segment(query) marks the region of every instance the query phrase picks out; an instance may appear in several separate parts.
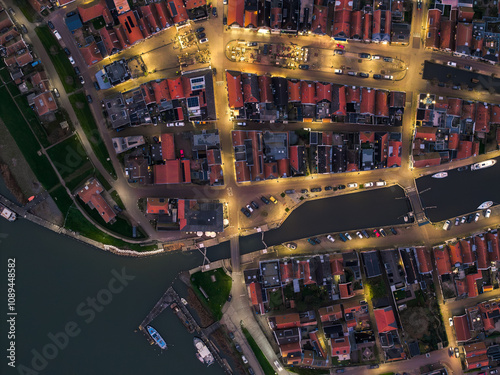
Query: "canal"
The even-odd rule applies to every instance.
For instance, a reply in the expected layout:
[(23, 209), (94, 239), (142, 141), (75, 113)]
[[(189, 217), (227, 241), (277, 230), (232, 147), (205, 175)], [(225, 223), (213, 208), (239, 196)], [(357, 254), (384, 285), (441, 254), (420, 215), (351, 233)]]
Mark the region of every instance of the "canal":
[(434, 178), (430, 175), (416, 179), (417, 187), (420, 194), (421, 201), (427, 217), (433, 222), (437, 222), (476, 211), (481, 204), (486, 201), (493, 201), (495, 205), (500, 204), (500, 158), (496, 158), (497, 162), (494, 166), (481, 170), (471, 171), (470, 167), (464, 171), (459, 171), (456, 169), (449, 170), (447, 178)]

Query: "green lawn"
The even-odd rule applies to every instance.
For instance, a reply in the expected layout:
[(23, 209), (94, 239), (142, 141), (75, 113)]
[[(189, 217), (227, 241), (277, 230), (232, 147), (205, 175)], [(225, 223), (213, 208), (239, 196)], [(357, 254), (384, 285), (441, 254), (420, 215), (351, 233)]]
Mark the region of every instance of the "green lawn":
[(29, 3), (27, 0), (15, 0), (16, 7), (20, 7), (19, 8), (28, 21), (33, 23), (34, 22), (39, 18), (41, 18)]
[(0, 71), (0, 76), (3, 81), (3, 82), (7, 83), (11, 81), (12, 80), (10, 75), (7, 69), (6, 68), (2, 68)]
[[(222, 316), (222, 309), (230, 293), (232, 283), (232, 279), (220, 268), (218, 269), (206, 272), (198, 272), (191, 275), (191, 283), (195, 292), (196, 292), (199, 298), (206, 303), (216, 320), (220, 320)], [(204, 290), (208, 297), (208, 301), (200, 290), (200, 286)], [(211, 276), (214, 275), (216, 279), (215, 283), (212, 281)]]
[(60, 78), (66, 92), (70, 93), (81, 87), (80, 83), (71, 63), (69, 61), (68, 57), (60, 45), (50, 29), (46, 26), (41, 26), (34, 29), (51, 59), (52, 62)]
[(14, 99), (33, 131), (36, 135), (43, 147), (48, 147), (50, 144), (47, 137), (47, 133), (45, 129), (41, 123), (36, 113), (28, 104), (27, 98), (24, 96), (19, 96)]
[(62, 186), (60, 186), (53, 190), (52, 190), (50, 194), (53, 199), (64, 217), (66, 216), (70, 208), (74, 203), (72, 199), (70, 197), (66, 192), (65, 188)]
[(87, 101), (85, 94), (80, 92), (72, 95), (69, 98), (80, 124), (90, 143), (95, 154), (105, 168), (115, 180), (116, 178), (116, 174), (110, 160), (108, 151), (101, 137), (96, 123)]
[(388, 290), (382, 277), (380, 276), (376, 276), (378, 277), (367, 278), (367, 281), (365, 287), (365, 294), (369, 295), (371, 300), (372, 299), (378, 299), (383, 297), (387, 295), (388, 291)]
[(96, 30), (98, 30), (104, 27), (105, 27), (106, 24), (103, 17), (101, 16), (92, 20), (92, 24)]
[(94, 170), (93, 168), (86, 170), (79, 175), (76, 175), (76, 177), (72, 177), (68, 179), (65, 179), (66, 183), (66, 185), (71, 192), (75, 192), (73, 191), (80, 186), (91, 177), (95, 175)]
[[(312, 369), (297, 367), (293, 367), (291, 368), (287, 368), (287, 371), (301, 375), (323, 375), (330, 374), (330, 371), (326, 370), (318, 369)], [(332, 365), (333, 363), (333, 357), (332, 359)]]
[(38, 155), (36, 152), (40, 150), (40, 146), (13, 100), (5, 87), (0, 87), (0, 115), (5, 124), (10, 132), (38, 180), (48, 191), (59, 183), (57, 176), (45, 155)]
[(125, 207), (119, 195), (116, 190), (110, 193), (110, 194), (117, 204), (118, 205), (123, 209)]
[(278, 291), (270, 292), (269, 295), (269, 307), (272, 309), (279, 309), (283, 304), (283, 299), (281, 291), (281, 289), (276, 290)]
[(92, 167), (92, 165), (88, 158), (82, 145), (77, 135), (73, 135), (47, 150), (49, 156), (63, 178), (67, 177), (82, 170), (87, 170)]
[(267, 359), (262, 351), (246, 328), (242, 327), (242, 330), (247, 340), (264, 372), (267, 375), (275, 375), (275, 372), (273, 368)]

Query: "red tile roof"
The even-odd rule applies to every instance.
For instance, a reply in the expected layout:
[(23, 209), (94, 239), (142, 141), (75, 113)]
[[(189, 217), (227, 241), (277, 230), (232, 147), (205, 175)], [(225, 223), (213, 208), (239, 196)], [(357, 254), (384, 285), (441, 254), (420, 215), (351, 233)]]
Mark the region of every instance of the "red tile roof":
[(489, 361), (488, 357), (485, 353), (484, 355), (480, 355), (475, 357), (468, 358), (466, 359), (467, 365), (467, 369), (470, 370), (475, 369), (477, 370), (483, 367), (485, 367), (489, 366)]
[(473, 27), (472, 29), (472, 24), (468, 23), (459, 23), (457, 24), (456, 35), (456, 42), (455, 49), (456, 51), (459, 47), (463, 47), (465, 46), (470, 48), (471, 47), (472, 37)]
[(372, 28), (371, 30), (372, 22), (372, 14), (370, 13), (365, 13), (365, 15), (363, 25), (363, 39), (366, 41), (371, 41), (372, 37)]
[(436, 136), (437, 128), (433, 127), (429, 127), (419, 126), (416, 129), (416, 131), (415, 138), (420, 139), (421, 139), (432, 142), (436, 140)]
[(487, 269), (491, 266), (488, 262), (488, 254), (486, 242), (484, 236), (475, 236), (474, 239), (474, 243), (476, 247), (477, 265), (478, 270), (483, 270)]
[(281, 281), (283, 284), (287, 284), (293, 280), (293, 264), (294, 263), (285, 261), (280, 263), (280, 271)]
[[(346, 101), (346, 93), (345, 95), (346, 87), (341, 85), (338, 89), (338, 99), (337, 97), (338, 103), (338, 109), (332, 114), (335, 115), (340, 116), (344, 116), (347, 114)], [(334, 100), (333, 98), (332, 96), (332, 100)]]
[(471, 7), (462, 6), (458, 8), (458, 16), (457, 21), (462, 22), (472, 22), (472, 21), (474, 14), (474, 9)]
[(295, 146), (290, 146), (289, 149), (290, 164), (292, 168), (296, 171), (299, 171), (299, 146), (297, 145), (293, 145)]
[(283, 159), (278, 160), (278, 172), (280, 177), (289, 177), (290, 175), (290, 160), (285, 158)]
[(114, 27), (116, 35), (119, 41), (119, 42), (123, 49), (127, 48), (129, 45), (128, 40), (126, 34), (122, 25), (119, 25)]
[(478, 306), (481, 313), (484, 331), (488, 331), (495, 329), (495, 318), (500, 314), (500, 310), (499, 306), (497, 302), (486, 301), (479, 304)]
[(170, 92), (168, 86), (168, 82), (165, 78), (165, 80), (161, 80), (160, 82), (155, 81), (151, 82), (151, 86), (154, 92), (154, 95), (156, 103), (159, 103), (163, 101), (167, 101), (171, 99), (170, 96)]
[(341, 299), (345, 299), (353, 297), (355, 295), (354, 291), (352, 287), (352, 283), (351, 282), (347, 283), (339, 284), (340, 297)]
[(471, 264), (475, 262), (475, 258), (473, 254), (471, 245), (470, 240), (468, 240), (462, 239), (461, 241), (460, 239), (460, 244), (462, 251), (462, 253), (463, 263), (467, 264)]
[(332, 102), (330, 101), (332, 101), (332, 91), (331, 93), (332, 85), (329, 83), (316, 82), (316, 99), (317, 103), (324, 101)]
[(459, 143), (456, 160), (468, 158), (472, 155), (472, 151), (473, 143), (472, 141), (460, 141)]
[(432, 266), (430, 253), (427, 251), (425, 247), (416, 247), (415, 249), (417, 257), (419, 272), (423, 274), (427, 273), (431, 273), (433, 268)]
[(389, 115), (388, 98), (388, 92), (383, 90), (377, 90), (376, 93), (376, 115), (380, 117), (388, 117)]
[(469, 274), (466, 276), (468, 295), (468, 297), (471, 298), (478, 296), (478, 291), (477, 280), (482, 279), (482, 275), (481, 271), (479, 271), (475, 274)]
[(264, 174), (266, 179), (271, 179), (278, 178), (279, 176), (278, 171), (277, 162), (268, 162), (264, 164)]
[(351, 26), (350, 30), (350, 34), (351, 38), (358, 39), (362, 39), (363, 35), (362, 29), (363, 23), (362, 24), (363, 13), (360, 9), (356, 11), (352, 11), (351, 14), (350, 26)]
[(156, 8), (154, 3), (145, 6), (141, 6), (140, 9), (144, 19), (145, 19), (145, 23), (151, 34), (162, 29), (162, 25), (158, 17)]
[(437, 271), (440, 276), (451, 273), (452, 269), (449, 256), (448, 251), (446, 247), (444, 247), (441, 249), (436, 247), (433, 250), (436, 263)]
[(332, 275), (343, 275), (344, 273), (343, 262), (342, 258), (330, 258), (330, 263), (331, 271)]
[(290, 314), (278, 315), (274, 316), (273, 319), (276, 326), (275, 330), (276, 329), (285, 329), (297, 327), (300, 327), (300, 317), (298, 313), (288, 313)]
[(449, 138), (448, 147), (450, 150), (455, 150), (458, 148), (459, 144), (459, 134), (455, 133), (451, 134), (450, 134)]
[(174, 160), (175, 158), (174, 134), (172, 133), (164, 133), (162, 134), (161, 135), (161, 144), (162, 156), (163, 160)]
[(489, 132), (490, 114), (490, 108), (487, 104), (483, 103), (477, 103), (476, 119), (475, 128), (475, 132), (482, 132), (487, 133)]
[(94, 178), (90, 179), (92, 180), (87, 181), (85, 185), (77, 194), (82, 201), (87, 204), (92, 208), (96, 209), (105, 222), (109, 223), (117, 216), (108, 204), (104, 199), (101, 194), (104, 190), (100, 183)]
[(39, 116), (41, 116), (54, 111), (57, 109), (57, 104), (53, 96), (51, 91), (46, 91), (34, 97), (33, 99), (35, 106), (36, 111)]
[(321, 322), (326, 323), (324, 322), (335, 321), (340, 320), (342, 317), (342, 312), (340, 304), (335, 304), (337, 305), (326, 306), (328, 307), (323, 307), (318, 310), (318, 312)]
[(454, 44), (455, 28), (455, 24), (453, 21), (447, 20), (443, 20), (445, 21), (441, 21), (440, 40), (440, 44), (439, 48), (441, 49), (450, 50), (454, 49)]
[(167, 9), (166, 4), (165, 2), (160, 2), (158, 3), (154, 3), (155, 5), (156, 10), (158, 14), (158, 18), (163, 28), (165, 28), (172, 24), (172, 21)]
[(388, 152), (387, 167), (401, 166), (402, 150), (402, 143), (401, 141), (389, 140), (388, 147), (389, 145)]
[(100, 16), (104, 17), (106, 23), (109, 24), (113, 21), (109, 10), (106, 5), (105, 0), (99, 0), (97, 1), (92, 1), (87, 3), (83, 3), (78, 6), (78, 10), (81, 19), (83, 23), (85, 23)]
[(167, 4), (167, 8), (169, 11), (172, 19), (175, 24), (180, 23), (181, 23), (188, 20), (188, 17), (186, 9), (182, 0), (170, 0)]
[(364, 142), (373, 143), (375, 140), (375, 133), (371, 131), (363, 131), (359, 133), (360, 141), (360, 143), (366, 143)]
[(245, 7), (244, 0), (228, 0), (227, 17), (227, 26), (231, 26), (235, 24), (241, 27), (245, 26), (244, 25), (244, 9)]
[(110, 55), (112, 54), (114, 49), (118, 50), (122, 50), (122, 46), (118, 38), (116, 31), (116, 29), (112, 29), (110, 30), (106, 28), (100, 28), (99, 33), (106, 49), (107, 53)]
[(281, 27), (282, 14), (282, 10), (281, 3), (276, 3), (280, 5), (279, 6), (273, 7), (271, 8), (270, 27), (273, 29), (280, 29)]
[(185, 0), (186, 8), (187, 9), (189, 10), (194, 9), (198, 7), (201, 7), (206, 5), (206, 0)]
[(271, 77), (267, 76), (260, 76), (259, 79), (260, 103), (271, 103), (273, 100), (273, 94), (271, 88)]
[(308, 261), (300, 261), (300, 265), (303, 271), (304, 279), (304, 284), (306, 285), (310, 284), (314, 284), (315, 282), (312, 277), (310, 267), (310, 262)]
[(247, 10), (245, 10), (245, 14), (244, 21), (245, 21), (244, 26), (250, 28), (256, 28), (258, 25), (258, 14), (257, 10), (253, 11)]
[(301, 94), (300, 89), (301, 81), (297, 80), (288, 80), (288, 101), (291, 102), (300, 102), (301, 100)]
[(447, 114), (455, 116), (461, 116), (462, 106), (462, 99), (456, 98), (448, 98), (447, 104), (448, 102)]
[(393, 310), (391, 306), (389, 306), (384, 308), (374, 309), (374, 313), (378, 331), (379, 333), (383, 333), (395, 330), (397, 330), (397, 326)]
[(382, 10), (378, 9), (373, 12), (372, 34), (374, 37), (375, 35), (376, 34), (380, 34), (381, 30), (381, 22)]
[(456, 338), (458, 342), (465, 342), (471, 339), (471, 335), (469, 327), (469, 323), (467, 314), (465, 314), (461, 316), (457, 316), (453, 317), (454, 325), (456, 334)]
[(319, 5), (314, 3), (313, 17), (311, 29), (312, 33), (321, 35), (325, 35), (327, 31), (327, 25), (328, 7)]
[(127, 0), (113, 0), (115, 6), (118, 14), (126, 13), (126, 12), (130, 11), (130, 7)]
[(436, 166), (441, 164), (441, 158), (438, 152), (432, 152), (430, 153), (426, 153), (419, 155), (413, 156), (414, 162), (413, 164), (414, 168), (420, 168), (425, 167)]
[(171, 99), (181, 99), (185, 98), (185, 94), (183, 90), (182, 80), (181, 77), (178, 77), (174, 79), (168, 79), (168, 84), (170, 96)]
[(252, 303), (254, 306), (258, 305), (262, 303), (262, 298), (261, 287), (260, 283), (254, 282), (252, 282), (252, 283), (248, 285), (248, 290)]
[(486, 235), (486, 239), (488, 244), (488, 248), (492, 250), (488, 252), (488, 258), (490, 262), (499, 261), (500, 259), (500, 245), (499, 241), (498, 232), (493, 233), (489, 231)]
[(428, 28), (435, 28), (439, 29), (440, 28), (441, 16), (441, 12), (439, 9), (435, 8), (433, 9), (429, 9), (428, 12)]
[(454, 265), (458, 263), (463, 263), (462, 252), (461, 247), (459, 242), (455, 242), (453, 243), (448, 245), (451, 260), (451, 264)]
[(498, 124), (500, 124), (500, 106), (495, 104), (494, 104), (492, 105), (491, 106), (491, 117), (490, 119), (491, 123)]
[(245, 161), (236, 161), (235, 163), (235, 167), (237, 182), (251, 181), (250, 176), (250, 171)]
[(337, 357), (343, 358), (345, 356), (350, 356), (350, 345), (348, 337), (341, 337), (343, 338), (334, 339), (330, 339), (330, 343), (332, 350), (332, 356)]
[(102, 60), (103, 60), (103, 58), (100, 51), (97, 47), (97, 45), (95, 41), (89, 45), (85, 47), (80, 48), (80, 52), (85, 61), (88, 66), (92, 65)]
[(162, 198), (147, 198), (147, 211), (145, 211), (149, 214), (161, 214), (168, 213), (169, 209), (169, 203), (168, 199)]
[(141, 31), (134, 12), (130, 11), (118, 16), (119, 21), (124, 31), (129, 45), (132, 45), (139, 41), (143, 39), (144, 37)]
[(339, 37), (350, 38), (350, 26), (351, 10), (338, 10), (340, 11), (335, 11), (334, 16), (333, 30), (332, 35)]
[(346, 102), (349, 103), (360, 103), (361, 93), (361, 91), (359, 87), (353, 86), (347, 86), (346, 91)]
[(313, 82), (307, 81), (301, 81), (301, 90), (302, 104), (316, 104), (315, 95), (315, 86)]
[(181, 183), (186, 182), (183, 178), (183, 172), (181, 168), (181, 162), (178, 158), (174, 160), (167, 160), (164, 165), (154, 165), (154, 184), (162, 184)]
[(360, 113), (363, 114), (371, 114), (371, 115), (375, 114), (375, 95), (376, 93), (374, 89), (363, 87), (361, 91), (362, 91), (361, 101), (360, 108)]
[(229, 105), (230, 108), (239, 108), (243, 107), (244, 103), (243, 102), (241, 74), (238, 72), (234, 72), (234, 75), (232, 72), (226, 71), (226, 76), (228, 93)]

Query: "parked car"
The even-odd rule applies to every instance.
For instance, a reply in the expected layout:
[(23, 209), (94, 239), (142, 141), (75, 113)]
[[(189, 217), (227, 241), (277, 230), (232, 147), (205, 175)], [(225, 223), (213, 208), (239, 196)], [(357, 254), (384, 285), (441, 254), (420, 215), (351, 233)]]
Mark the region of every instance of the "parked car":
[(310, 244), (314, 246), (315, 245), (317, 245), (317, 242), (312, 238), (308, 238), (307, 240)]
[(345, 49), (345, 46), (341, 44), (336, 44), (336, 47), (342, 49), (342, 50)]
[(273, 204), (277, 204), (278, 202), (276, 198), (272, 196), (270, 196), (269, 199)]
[(270, 204), (270, 200), (265, 197), (266, 196), (263, 196), (260, 198), (263, 203), (267, 205)]
[(331, 186), (325, 186), (324, 190), (325, 188), (325, 191), (327, 191), (333, 190), (333, 187)]
[(55, 28), (55, 27), (51, 21), (48, 21), (47, 24), (48, 25), (50, 29), (54, 30)]
[(307, 70), (309, 69), (309, 65), (305, 64), (300, 64), (299, 67), (299, 69), (303, 70)]
[(341, 368), (340, 369), (336, 369), (336, 373), (344, 373), (345, 371), (345, 369)]
[(361, 232), (359, 231), (357, 231), (356, 234), (360, 239), (363, 239), (363, 236)]
[(195, 31), (195, 33), (199, 34), (197, 33), (201, 33), (206, 29), (203, 27), (199, 27), (201, 28), (197, 28)]
[(228, 334), (231, 340), (234, 340), (235, 337), (233, 332), (229, 332), (229, 334)]
[(390, 229), (393, 235), (397, 235), (398, 233), (394, 227), (391, 227)]
[(457, 63), (452, 61), (449, 61), (448, 60), (447, 65), (453, 67), (457, 67)]
[(60, 34), (57, 30), (53, 30), (53, 33), (58, 41), (62, 40), (62, 38)]
[(460, 219), (458, 216), (455, 220), (455, 226), (458, 226), (460, 223)]
[(373, 77), (375, 79), (382, 79), (382, 75), (380, 74), (374, 74)]
[(389, 57), (385, 57), (383, 58), (384, 62), (393, 62), (393, 58)]
[(258, 46), (258, 43), (256, 42), (250, 42), (246, 44), (248, 45), (246, 46), (253, 47)]
[(449, 325), (450, 327), (454, 325), (453, 319), (451, 316), (449, 319)]
[(377, 238), (381, 236), (378, 230), (376, 229), (374, 229), (373, 232)]
[(357, 188), (358, 186), (358, 184), (356, 183), (349, 183), (348, 182), (347, 187), (352, 188)]
[(206, 37), (206, 34), (205, 33), (201, 33), (198, 35), (198, 39), (202, 39)]
[(459, 348), (457, 347), (455, 347), (455, 356), (457, 359), (460, 355)]
[(421, 10), (422, 6), (422, 1), (418, 1), (417, 4), (417, 10)]
[(28, 31), (25, 25), (23, 23), (21, 26), (21, 30), (23, 34), (24, 32), (24, 34), (28, 33)]
[(377, 55), (373, 55), (372, 58), (374, 60), (380, 60), (382, 57), (383, 56)]
[(382, 228), (380, 228), (379, 231), (382, 236), (382, 237), (386, 237), (387, 235), (384, 229)]
[(445, 231), (449, 229), (451, 223), (450, 220), (446, 220), (444, 224), (443, 225), (443, 230), (445, 230)]
[(232, 296), (233, 295), (229, 294), (227, 300), (229, 302), (231, 302), (232, 298)]
[(485, 218), (489, 218), (491, 214), (491, 209), (487, 209), (484, 213)]
[(361, 231), (364, 237), (368, 239), (370, 237), (367, 231), (365, 230), (363, 230)]
[(56, 98), (59, 98), (60, 96), (59, 92), (57, 88), (55, 88), (54, 87), (53, 92)]
[(289, 242), (291, 243), (287, 243), (286, 246), (292, 250), (294, 250), (298, 247), (297, 246), (295, 243)]
[(371, 55), (367, 53), (361, 53), (360, 52), (359, 57), (365, 59), (370, 59), (371, 57)]
[(375, 369), (379, 368), (379, 365), (375, 364), (376, 365), (371, 365), (367, 368), (370, 369)]
[(337, 49), (333, 51), (335, 52), (334, 53), (337, 55), (343, 55), (344, 51), (341, 49)]
[(301, 189), (301, 193), (304, 194), (308, 193), (308, 190), (306, 189)]
[(347, 75), (348, 74), (350, 76), (357, 76), (357, 73), (353, 71), (348, 71)]
[(76, 64), (72, 56), (69, 56), (68, 58), (71, 64), (74, 65)]
[(78, 66), (75, 66), (74, 68), (75, 74), (80, 75), (81, 72), (80, 71)]
[(97, 81), (94, 81), (93, 83), (94, 87), (96, 90), (97, 91), (101, 90), (100, 89), (100, 87)]
[(80, 83), (83, 85), (84, 85), (85, 81), (83, 77), (83, 76), (80, 75), (79, 78)]
[(373, 187), (374, 185), (374, 183), (372, 182), (368, 182), (364, 184), (365, 189), (366, 188)]
[(274, 364), (278, 370), (279, 371), (283, 371), (283, 368), (278, 360), (276, 360), (275, 359)]
[(342, 190), (346, 188), (346, 185), (341, 185), (343, 184), (337, 186), (339, 187), (336, 187), (340, 190)]
[(314, 187), (316, 188), (312, 188), (311, 191), (312, 192), (321, 192), (322, 190), (322, 188), (320, 187)]
[(255, 375), (255, 374), (254, 370), (250, 367), (249, 366), (248, 371), (250, 375)]
[(343, 75), (343, 70), (341, 69), (334, 69), (334, 73), (337, 74), (341, 75), (342, 73)]
[(243, 352), (241, 347), (237, 342), (235, 345), (237, 351), (241, 353)]
[(461, 219), (461, 224), (467, 223), (466, 222), (467, 219), (466, 216), (463, 216)]
[(204, 38), (198, 41), (200, 42), (198, 43), (203, 44), (208, 42), (208, 38)]
[(478, 221), (480, 217), (480, 213), (478, 211), (475, 215), (474, 220), (476, 223)]
[(253, 208), (255, 209), (259, 209), (259, 205), (254, 201), (250, 201), (252, 202), (250, 203)]
[(340, 238), (342, 242), (347, 242), (347, 238), (341, 233), (339, 233), (339, 238)]
[(352, 239), (351, 235), (347, 232), (344, 234), (345, 236), (348, 240), (352, 240)]
[(244, 206), (242, 209), (241, 207), (241, 211), (246, 217), (250, 217), (251, 215), (251, 214)]
[(459, 172), (468, 170), (469, 166), (467, 165), (468, 166), (464, 166), (457, 168), (457, 172), (458, 170)]
[(386, 181), (377, 181), (376, 184), (377, 187), (386, 186), (387, 182), (386, 184)]
[(333, 243), (334, 241), (335, 243), (335, 240), (332, 235), (327, 235), (326, 237), (329, 241)]
[(389, 80), (393, 80), (393, 76), (391, 75), (384, 75), (384, 79)]
[(246, 207), (247, 210), (251, 213), (253, 213), (254, 210), (251, 205), (247, 204)]
[(66, 47), (63, 49), (65, 53), (69, 56), (71, 55), (71, 54), (70, 50)]
[(498, 370), (496, 369), (492, 369), (492, 371), (491, 369), (489, 373), (492, 374), (497, 374), (498, 372)]
[(470, 71), (473, 69), (471, 68), (473, 67), (466, 65), (462, 67), (465, 69)]
[(467, 219), (467, 223), (471, 223), (474, 219), (475, 214), (474, 216), (474, 214), (469, 214), (471, 215), (468, 215)]
[(217, 8), (215, 7), (212, 8), (212, 13), (213, 17), (218, 17), (217, 10)]
[(90, 96), (92, 95), (88, 95), (86, 96), (88, 103), (92, 103), (93, 101), (92, 97)]
[(369, 78), (369, 74), (367, 73), (360, 72), (359, 75), (359, 77), (364, 78)]

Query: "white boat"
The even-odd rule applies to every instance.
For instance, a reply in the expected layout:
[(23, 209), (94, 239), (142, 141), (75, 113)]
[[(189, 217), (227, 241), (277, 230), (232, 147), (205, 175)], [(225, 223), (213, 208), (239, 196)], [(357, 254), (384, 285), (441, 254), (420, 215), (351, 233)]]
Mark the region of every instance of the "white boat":
[(477, 209), (480, 210), (486, 209), (490, 208), (493, 204), (493, 201), (485, 201), (487, 202), (483, 202), (480, 206), (479, 205)]
[(181, 298), (181, 302), (185, 305), (188, 305), (188, 302), (183, 298)]
[(1, 216), (9, 221), (13, 222), (14, 221), (18, 218), (17, 217), (16, 213), (15, 213), (2, 204), (0, 202), (0, 216)]
[(448, 173), (446, 172), (439, 172), (441, 173), (437, 173), (431, 176), (434, 178), (444, 178), (448, 176)]
[(471, 166), (471, 170), (477, 170), (487, 168), (492, 166), (496, 164), (496, 160), (491, 159), (478, 163), (476, 163)]
[(197, 350), (196, 356), (200, 361), (200, 362), (204, 363), (208, 366), (209, 366), (214, 363), (214, 358), (212, 354), (208, 348), (205, 344), (200, 338), (196, 337), (194, 337), (194, 344)]

